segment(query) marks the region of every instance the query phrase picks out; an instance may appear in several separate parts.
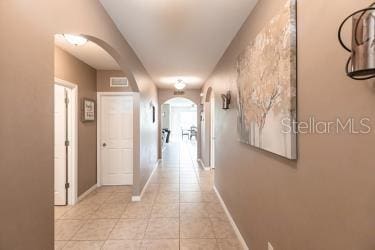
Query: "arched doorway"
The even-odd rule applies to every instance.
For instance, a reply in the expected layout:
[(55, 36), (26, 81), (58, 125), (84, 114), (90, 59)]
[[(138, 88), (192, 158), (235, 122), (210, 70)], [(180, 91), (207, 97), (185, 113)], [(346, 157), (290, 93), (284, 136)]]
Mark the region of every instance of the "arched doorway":
[(206, 117), (205, 118), (206, 120), (204, 124), (205, 137), (203, 138), (205, 146), (205, 150), (204, 148), (205, 153), (203, 157), (206, 157), (203, 159), (206, 166), (208, 166), (212, 169), (216, 168), (215, 167), (215, 96), (214, 91), (212, 87), (209, 87), (206, 92), (205, 99), (204, 97), (205, 101)]
[[(54, 122), (55, 139), (54, 152), (54, 167), (55, 206), (73, 205), (87, 194), (95, 189), (101, 182), (106, 172), (101, 166), (114, 169), (111, 165), (122, 166), (117, 171), (117, 177), (112, 174), (112, 184), (105, 185), (131, 185), (133, 181), (133, 161), (136, 145), (133, 144), (133, 120), (139, 119), (133, 116), (133, 103), (131, 91), (135, 93), (138, 89), (131, 73), (125, 72), (120, 64), (120, 59), (116, 52), (107, 44), (101, 40), (91, 36), (74, 36), (83, 40), (82, 45), (74, 44), (64, 35), (58, 33), (55, 37), (54, 102), (55, 111)], [(107, 120), (115, 121), (103, 123), (101, 117), (108, 113), (117, 116)], [(109, 127), (127, 127), (131, 133), (125, 133), (121, 130), (109, 129)], [(111, 131), (111, 142), (104, 138), (105, 128)], [(115, 150), (112, 141), (116, 140), (117, 136), (121, 146)], [(109, 154), (116, 161), (109, 162), (108, 157), (100, 157)], [(115, 177), (122, 180), (128, 179), (126, 183), (113, 181)], [(121, 152), (121, 155), (113, 155), (114, 151)], [(106, 107), (107, 112), (101, 111), (102, 107)], [(127, 119), (116, 119), (125, 115)], [(118, 108), (119, 104), (127, 108)], [(106, 105), (101, 105), (105, 101)]]
[(176, 97), (168, 100), (161, 104), (161, 131), (162, 135), (161, 142), (161, 155), (163, 160), (168, 162), (168, 153), (166, 153), (166, 148), (170, 152), (179, 147), (185, 147), (191, 155), (186, 157), (186, 162), (189, 159), (197, 160), (198, 144), (199, 135), (198, 130), (199, 123), (198, 118), (198, 106), (193, 101), (186, 98)]

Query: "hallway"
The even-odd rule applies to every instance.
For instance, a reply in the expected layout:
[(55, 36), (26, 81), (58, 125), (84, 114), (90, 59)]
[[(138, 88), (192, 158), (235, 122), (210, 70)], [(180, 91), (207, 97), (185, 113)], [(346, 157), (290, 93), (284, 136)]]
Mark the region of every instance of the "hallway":
[(55, 207), (55, 249), (159, 249), (163, 250), (172, 249), (241, 249), (234, 232), (225, 214), (213, 189), (213, 172), (205, 171), (198, 167), (196, 159), (196, 153), (190, 142), (169, 143), (163, 153), (164, 160), (157, 168), (143, 197), (141, 202), (131, 202), (131, 188), (124, 186), (99, 188), (73, 207)]

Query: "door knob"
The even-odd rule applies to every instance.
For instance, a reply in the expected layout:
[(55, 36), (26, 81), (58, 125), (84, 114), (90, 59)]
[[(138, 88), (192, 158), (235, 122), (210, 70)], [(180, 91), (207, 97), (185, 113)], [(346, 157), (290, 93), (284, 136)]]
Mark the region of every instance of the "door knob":
[(108, 145), (105, 143), (103, 143), (102, 146), (105, 147)]

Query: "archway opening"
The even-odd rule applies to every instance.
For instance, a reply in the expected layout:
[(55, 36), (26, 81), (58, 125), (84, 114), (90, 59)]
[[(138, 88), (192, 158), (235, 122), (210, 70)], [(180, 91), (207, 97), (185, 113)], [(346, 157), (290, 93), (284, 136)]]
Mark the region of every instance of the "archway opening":
[(202, 124), (203, 124), (202, 128), (204, 136), (202, 136), (202, 144), (204, 145), (202, 149), (202, 160), (205, 166), (213, 169), (215, 168), (215, 95), (212, 87), (209, 87), (206, 92), (204, 99), (205, 103), (204, 102), (205, 110), (205, 118)]
[(182, 147), (186, 148), (185, 152), (189, 152), (189, 155), (182, 155), (179, 162), (184, 161), (189, 164), (191, 160), (196, 161), (197, 157), (198, 128), (197, 113), (197, 104), (186, 98), (178, 97), (176, 98), (172, 98), (161, 105), (161, 118), (162, 140), (162, 157), (164, 161), (167, 161), (169, 152)]
[[(76, 36), (79, 40), (69, 41), (65, 35), (56, 34), (54, 55), (55, 63), (54, 73), (55, 77), (52, 95), (54, 100), (54, 167), (55, 219), (58, 219), (70, 209), (75, 209), (65, 205), (73, 205), (83, 199), (101, 185), (119, 185), (124, 186), (131, 191), (133, 182), (133, 160), (134, 156), (133, 133), (133, 106), (132, 92), (138, 91), (132, 84), (132, 76), (128, 71), (124, 71), (117, 54), (111, 47), (99, 39), (89, 36)], [(112, 173), (115, 168), (116, 174)], [(112, 160), (108, 159), (110, 154)]]

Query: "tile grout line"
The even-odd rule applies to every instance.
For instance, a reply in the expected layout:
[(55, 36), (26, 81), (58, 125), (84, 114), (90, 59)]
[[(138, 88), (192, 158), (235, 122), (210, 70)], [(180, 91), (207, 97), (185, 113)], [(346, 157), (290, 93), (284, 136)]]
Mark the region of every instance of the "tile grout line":
[[(188, 151), (189, 155), (189, 159), (188, 163), (182, 159), (184, 154), (181, 152), (189, 149), (180, 144), (179, 147), (179, 151), (174, 153), (178, 158), (178, 217), (179, 229), (178, 231), (179, 247), (180, 250), (182, 246), (181, 242), (182, 238), (181, 217), (181, 204), (183, 203), (181, 199), (181, 184), (182, 186), (181, 180), (183, 173), (182, 171), (183, 169), (185, 174), (190, 174), (191, 169), (195, 177), (199, 187), (198, 191), (194, 190), (190, 191), (188, 190), (184, 192), (191, 192), (202, 193), (201, 187), (202, 181), (198, 178), (199, 174), (199, 170), (196, 168), (192, 159), (192, 155), (190, 151)], [(106, 238), (103, 243), (102, 247), (104, 247), (105, 243), (109, 240), (110, 236), (122, 218), (122, 216), (131, 202), (127, 202), (120, 218), (112, 218), (117, 220), (116, 222)], [(92, 211), (94, 211), (92, 215), (86, 220), (76, 219), (84, 221), (83, 225), (78, 228), (76, 233), (71, 237), (74, 238), (81, 229), (86, 225), (89, 220), (93, 220), (94, 214), (106, 205), (102, 204)], [(161, 192), (161, 183), (157, 182), (157, 187), (155, 190), (155, 198), (151, 202), (151, 208), (153, 209), (156, 203), (156, 198)], [(213, 226), (212, 217), (207, 217), (212, 229), (214, 234), (214, 238), (198, 237), (197, 239), (215, 239), (216, 246), (218, 246), (217, 236), (216, 235)], [(149, 229), (151, 218), (151, 214), (144, 219), (148, 222), (147, 223), (142, 239), (140, 241), (142, 246), (145, 239), (147, 230)], [(201, 204), (211, 203), (210, 200), (206, 201), (203, 199), (199, 202), (186, 202), (189, 203), (195, 204), (203, 203)], [(175, 168), (165, 168), (167, 174), (175, 171)], [(113, 190), (105, 200), (107, 200), (117, 192)], [(185, 239), (195, 239), (194, 237), (189, 237)], [(176, 238), (162, 238), (171, 240)], [(160, 239), (150, 239), (153, 240), (162, 240)], [(67, 209), (62, 216), (68, 211)], [(208, 209), (205, 207), (206, 213)]]
[[(148, 239), (145, 239), (148, 228), (149, 229), (152, 213), (153, 209), (154, 209), (156, 197), (159, 195), (160, 191), (160, 184), (158, 184), (158, 186), (155, 197), (152, 201), (151, 204), (151, 210), (149, 215), (147, 219), (146, 217), (147, 223), (143, 236), (141, 240), (141, 244), (140, 248), (142, 248), (143, 244), (144, 241)], [(160, 166), (160, 162), (158, 166), (157, 165), (157, 169), (156, 172)], [(149, 187), (148, 185), (147, 190)], [(147, 192), (147, 191), (148, 190), (144, 191)]]
[[(93, 220), (93, 218), (92, 218), (94, 215), (102, 206), (99, 206), (95, 211), (95, 208), (91, 216), (89, 216), (89, 217), (86, 221), (76, 232), (72, 237), (70, 241), (74, 241), (74, 236), (76, 236), (81, 229), (88, 224), (90, 220)], [(114, 193), (110, 192), (112, 193), (103, 201), (103, 204), (104, 206), (104, 202), (109, 199), (109, 197)], [(84, 201), (83, 199), (81, 202)], [(98, 194), (97, 191), (96, 194)], [(68, 241), (67, 245), (69, 243)]]

